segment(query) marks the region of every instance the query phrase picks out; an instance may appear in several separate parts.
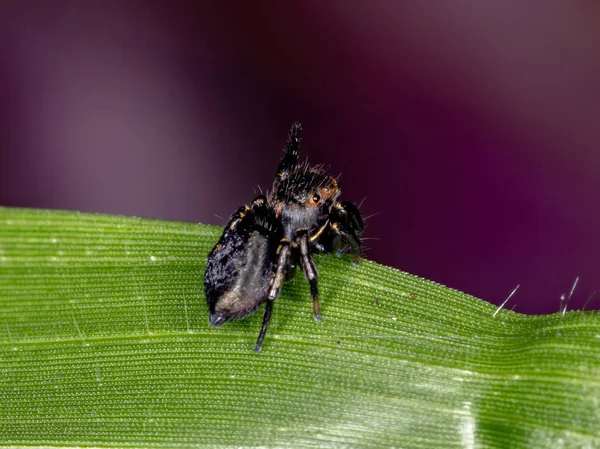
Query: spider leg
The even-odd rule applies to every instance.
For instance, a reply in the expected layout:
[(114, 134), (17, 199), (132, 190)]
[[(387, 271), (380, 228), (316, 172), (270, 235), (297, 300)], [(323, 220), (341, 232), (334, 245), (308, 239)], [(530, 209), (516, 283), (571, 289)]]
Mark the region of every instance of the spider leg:
[(263, 323), (256, 343), (254, 348), (255, 352), (261, 352), (262, 348), (262, 343), (266, 334), (270, 321), (274, 301), (267, 300), (265, 310), (263, 317)]
[(364, 229), (364, 224), (360, 213), (356, 205), (350, 202), (342, 202), (335, 205), (333, 213), (333, 222), (331, 228), (334, 233), (341, 236), (350, 246), (354, 255), (354, 261), (357, 265), (361, 250), (360, 240), (358, 236)]
[(296, 168), (298, 161), (299, 148), (302, 137), (301, 135), (302, 129), (300, 122), (294, 122), (289, 133), (284, 156), (281, 161), (278, 167), (274, 182), (276, 184), (288, 177), (290, 172)]
[(358, 264), (358, 259), (361, 253), (361, 245), (359, 236), (364, 228), (362, 219), (357, 207), (353, 203), (347, 202), (336, 203), (332, 209), (329, 219), (329, 225), (323, 234), (311, 243), (314, 249), (321, 252), (337, 252), (339, 256), (349, 246), (354, 256), (354, 262)]
[(364, 224), (360, 213), (357, 207), (354, 203), (348, 202), (342, 202), (335, 205), (335, 214), (340, 222), (355, 233), (361, 233), (364, 229)]
[(309, 251), (309, 238), (307, 229), (302, 229), (297, 232), (297, 236), (299, 244), (300, 258), (300, 263), (305, 276), (309, 283), (313, 302), (313, 308), (314, 318), (316, 321), (320, 321), (320, 306), (318, 298), (317, 270)]
[[(346, 228), (342, 224), (338, 223), (333, 223), (331, 226), (331, 230), (336, 234), (342, 237), (350, 246), (356, 262), (358, 262), (358, 258), (361, 253), (361, 246), (360, 241), (358, 237), (355, 232)], [(344, 248), (341, 248), (340, 252), (343, 252)]]
[(274, 301), (278, 296), (284, 283), (289, 262), (291, 247), (291, 242), (287, 239), (283, 238), (281, 241), (277, 251), (278, 256), (276, 269), (274, 277), (271, 279), (266, 302), (266, 306), (261, 329), (255, 347), (255, 352), (260, 352), (262, 348), (262, 343), (270, 323), (271, 314)]
[(236, 232), (242, 232), (241, 230), (247, 231), (249, 227), (255, 225), (256, 217), (268, 217), (267, 198), (262, 195), (257, 197), (248, 205), (241, 206), (231, 217), (225, 226), (226, 232), (236, 230)]

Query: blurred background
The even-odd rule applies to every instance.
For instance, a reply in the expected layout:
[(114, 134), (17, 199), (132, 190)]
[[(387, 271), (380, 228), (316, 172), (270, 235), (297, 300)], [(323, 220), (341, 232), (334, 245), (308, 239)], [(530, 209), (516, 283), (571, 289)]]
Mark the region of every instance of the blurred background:
[(580, 278), (567, 308), (600, 309), (600, 266), (598, 262), (600, 177), (600, 3), (593, 1), (489, 1), (419, 2), (381, 1), (157, 2), (3, 1), (0, 5), (0, 205), (54, 208), (220, 224), (240, 205), (252, 200), (260, 187), (269, 189), (291, 123), (297, 119), (305, 125), (303, 155), (339, 174), (344, 199), (362, 203), (361, 210), (369, 218), (365, 234), (366, 257), (500, 304), (517, 285), (521, 286), (505, 307), (524, 313), (549, 313), (559, 311), (561, 293), (568, 296), (576, 279)]

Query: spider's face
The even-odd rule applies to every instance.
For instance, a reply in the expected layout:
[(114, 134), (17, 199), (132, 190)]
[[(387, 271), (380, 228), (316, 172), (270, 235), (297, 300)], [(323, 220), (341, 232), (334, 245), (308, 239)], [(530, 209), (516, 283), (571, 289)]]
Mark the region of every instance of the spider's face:
[(287, 237), (293, 236), (298, 229), (306, 229), (310, 231), (322, 225), (327, 219), (331, 211), (332, 206), (336, 201), (340, 193), (336, 180), (332, 177), (316, 170), (300, 170), (292, 173), (287, 177), (275, 185), (269, 199), (270, 204), (275, 213), (276, 218), (280, 219)]

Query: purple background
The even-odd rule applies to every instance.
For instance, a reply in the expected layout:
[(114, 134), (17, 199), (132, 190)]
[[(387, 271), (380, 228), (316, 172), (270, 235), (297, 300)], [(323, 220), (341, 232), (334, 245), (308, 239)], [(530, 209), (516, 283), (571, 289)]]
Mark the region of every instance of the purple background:
[[(436, 281), (500, 304), (518, 283), (521, 287), (506, 306), (527, 313), (557, 312), (561, 294), (569, 292), (577, 276), (581, 277), (568, 309), (580, 308), (600, 285), (598, 257), (600, 177), (600, 3), (552, 1), (361, 2), (319, 0), (296, 2), (157, 2), (3, 1), (0, 6), (0, 205), (68, 209), (220, 224), (236, 207), (252, 199), (257, 185), (268, 189), (291, 121), (301, 120), (305, 129), (303, 153), (314, 163), (325, 163), (340, 177), (345, 199), (361, 202), (364, 215), (372, 215), (365, 233), (368, 258)], [(600, 298), (593, 297), (587, 309), (600, 309)]]

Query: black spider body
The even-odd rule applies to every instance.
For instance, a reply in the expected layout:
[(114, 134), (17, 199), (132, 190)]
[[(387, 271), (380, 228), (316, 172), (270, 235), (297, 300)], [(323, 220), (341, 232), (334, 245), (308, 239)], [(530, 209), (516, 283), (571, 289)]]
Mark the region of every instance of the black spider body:
[(217, 327), (230, 318), (241, 318), (253, 312), (266, 298), (270, 280), (276, 259), (277, 239), (274, 234), (270, 234), (261, 228), (242, 224), (225, 230), (219, 242), (209, 257), (205, 279), (205, 288), (210, 311), (209, 322)]
[(296, 122), (290, 132), (284, 157), (279, 165), (273, 186), (268, 195), (255, 198), (250, 205), (239, 208), (229, 220), (220, 239), (209, 255), (204, 284), (210, 314), (209, 322), (218, 327), (231, 318), (241, 318), (251, 313), (266, 301), (263, 323), (255, 348), (259, 352), (269, 324), (273, 303), (279, 294), (284, 282), (292, 276), (296, 265), (300, 265), (310, 285), (315, 319), (320, 320), (316, 267), (311, 256), (313, 252), (340, 252), (348, 248), (353, 252), (357, 261), (360, 254), (360, 243), (359, 236), (363, 229), (363, 221), (357, 207), (353, 203), (337, 201), (341, 192), (335, 179), (318, 167), (298, 165), (298, 152), (301, 139), (301, 126)]

